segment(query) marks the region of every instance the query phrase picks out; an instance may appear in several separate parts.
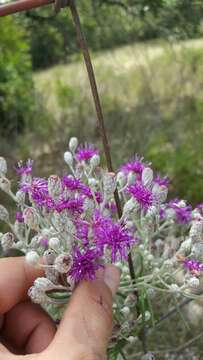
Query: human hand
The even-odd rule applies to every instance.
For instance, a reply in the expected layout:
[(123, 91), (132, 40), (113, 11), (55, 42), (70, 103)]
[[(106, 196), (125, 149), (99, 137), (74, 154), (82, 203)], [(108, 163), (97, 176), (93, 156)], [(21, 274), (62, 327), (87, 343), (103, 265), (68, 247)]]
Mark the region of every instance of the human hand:
[(0, 260), (0, 356), (0, 360), (95, 360), (101, 360), (106, 358), (106, 349), (112, 329), (112, 293), (114, 296), (119, 284), (119, 270), (110, 264), (103, 270), (99, 270), (96, 281), (83, 281), (77, 286), (72, 296), (63, 318), (57, 330), (53, 322), (50, 318), (42, 309), (39, 305), (31, 303), (27, 296), (27, 291), (37, 277), (43, 276), (43, 271), (32, 268), (26, 264), (24, 258), (5, 258)]

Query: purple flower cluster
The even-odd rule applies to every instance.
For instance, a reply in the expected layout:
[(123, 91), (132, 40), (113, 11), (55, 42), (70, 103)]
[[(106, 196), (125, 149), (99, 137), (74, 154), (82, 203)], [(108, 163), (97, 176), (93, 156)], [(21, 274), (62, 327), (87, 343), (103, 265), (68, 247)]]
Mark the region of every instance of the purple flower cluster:
[(177, 222), (182, 225), (187, 224), (192, 220), (192, 206), (190, 205), (186, 205), (184, 206), (180, 205), (180, 200), (176, 199), (173, 200), (171, 200), (168, 205), (169, 205), (170, 209), (171, 208), (175, 211), (176, 217)]
[(137, 156), (139, 155), (135, 155), (134, 159), (133, 159), (129, 162), (128, 162), (123, 165), (122, 165), (120, 170), (125, 174), (127, 175), (131, 172), (132, 172), (140, 176), (141, 176), (142, 172), (144, 168), (147, 164), (143, 163), (144, 158)]
[(98, 155), (99, 153), (98, 149), (95, 149), (93, 145), (91, 144), (85, 144), (84, 146), (80, 146), (77, 151), (76, 154), (76, 159), (81, 162), (83, 161), (87, 161), (91, 159), (94, 155)]
[(137, 182), (133, 185), (128, 186), (127, 190), (137, 201), (140, 205), (142, 209), (147, 210), (151, 205), (152, 207), (153, 199), (152, 191), (143, 186), (141, 182)]
[(77, 247), (74, 249), (73, 256), (73, 264), (68, 274), (70, 276), (74, 279), (75, 282), (78, 282), (84, 279), (89, 280), (94, 280), (95, 278), (95, 274), (97, 270), (103, 267), (101, 263), (101, 254), (97, 249), (93, 248), (93, 249), (89, 248), (81, 250)]
[(199, 261), (186, 259), (184, 261), (184, 266), (187, 270), (192, 271), (202, 272), (203, 270), (203, 263), (197, 262)]
[(29, 161), (28, 159), (26, 163), (24, 166), (21, 160), (19, 163), (18, 163), (16, 168), (15, 169), (17, 174), (21, 176), (26, 175), (28, 175), (32, 173), (33, 165), (33, 161), (29, 159)]

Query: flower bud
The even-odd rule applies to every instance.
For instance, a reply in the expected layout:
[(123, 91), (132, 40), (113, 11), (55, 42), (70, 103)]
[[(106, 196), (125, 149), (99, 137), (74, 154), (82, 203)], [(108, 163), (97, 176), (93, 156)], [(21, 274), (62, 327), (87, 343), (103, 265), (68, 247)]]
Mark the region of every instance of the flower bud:
[(142, 182), (145, 187), (150, 187), (152, 183), (153, 179), (153, 172), (151, 168), (148, 167), (144, 168), (144, 169), (142, 173)]
[(35, 209), (31, 207), (29, 207), (24, 210), (23, 215), (25, 224), (30, 227), (30, 228), (34, 230), (38, 229), (39, 221), (39, 217)]
[(136, 179), (136, 174), (135, 173), (131, 171), (128, 175), (127, 180), (127, 184), (130, 185), (134, 184)]
[(9, 221), (9, 214), (7, 210), (4, 206), (0, 205), (0, 220), (7, 222)]
[(0, 157), (0, 176), (5, 176), (7, 172), (7, 163), (5, 159), (6, 158)]
[(100, 163), (100, 156), (97, 154), (93, 155), (93, 156), (90, 160), (90, 164), (92, 168), (96, 168)]
[(123, 187), (126, 183), (126, 177), (124, 173), (122, 172), (118, 172), (116, 179), (116, 180), (120, 187)]
[(49, 247), (55, 250), (56, 251), (58, 251), (60, 247), (60, 242), (58, 238), (54, 237), (50, 239), (49, 242)]
[(194, 277), (189, 278), (187, 282), (190, 287), (194, 288), (198, 288), (200, 284), (200, 282), (198, 278), (194, 276)]
[(168, 188), (165, 186), (164, 185), (160, 186), (160, 185), (156, 183), (153, 187), (152, 192), (157, 201), (161, 204), (162, 203), (166, 201), (168, 193)]
[(39, 235), (34, 236), (31, 240), (30, 245), (31, 248), (36, 249), (39, 247), (40, 243), (40, 239)]
[(89, 178), (88, 180), (88, 184), (91, 188), (95, 188), (97, 186), (98, 182), (95, 178)]
[(50, 196), (54, 198), (59, 196), (60, 195), (62, 191), (62, 187), (61, 180), (57, 175), (51, 175), (48, 179), (48, 191), (50, 195)]
[(178, 293), (180, 289), (178, 288), (180, 287), (176, 284), (171, 284), (170, 287), (170, 291), (173, 293)]
[(55, 260), (56, 256), (54, 251), (50, 249), (49, 249), (45, 251), (43, 257), (44, 263), (48, 265), (53, 265)]
[(123, 213), (124, 215), (128, 215), (139, 208), (139, 204), (137, 202), (134, 198), (132, 198), (126, 202), (123, 208)]
[(74, 153), (77, 148), (78, 144), (78, 139), (76, 137), (72, 137), (69, 142), (69, 148), (72, 153)]
[(54, 262), (55, 268), (56, 270), (61, 273), (69, 273), (67, 272), (71, 269), (73, 262), (72, 256), (68, 254), (60, 254), (55, 260), (55, 264)]
[(12, 233), (8, 232), (4, 234), (1, 239), (1, 244), (4, 251), (7, 251), (8, 250), (13, 246), (14, 242), (14, 235)]
[(5, 178), (0, 178), (0, 189), (7, 193), (9, 193), (11, 189), (11, 183), (9, 179)]
[(130, 308), (128, 306), (124, 306), (121, 310), (121, 312), (125, 317), (129, 317), (128, 316), (130, 313)]
[(44, 277), (41, 277), (37, 278), (34, 282), (34, 286), (40, 290), (41, 291), (45, 291), (43, 292), (50, 290), (52, 290), (55, 286), (50, 280)]
[(202, 221), (197, 221), (193, 222), (193, 223), (190, 230), (189, 235), (192, 238), (196, 238), (196, 239), (200, 238), (203, 230), (203, 225)]
[(190, 252), (192, 244), (192, 240), (193, 239), (189, 238), (183, 242), (182, 243), (179, 249), (179, 252), (184, 253), (184, 254)]
[(18, 191), (17, 191), (15, 196), (16, 196), (17, 203), (20, 205), (23, 205), (25, 201), (25, 193), (20, 190)]
[(138, 339), (138, 337), (133, 336), (129, 336), (127, 339), (128, 342), (132, 344), (134, 344)]
[(113, 195), (114, 192), (116, 187), (115, 174), (113, 173), (105, 173), (103, 178), (104, 192), (106, 198), (107, 196), (107, 198)]
[(71, 153), (71, 152), (68, 151), (64, 153), (64, 161), (65, 161), (67, 165), (72, 166), (73, 164), (73, 157)]
[(45, 292), (39, 290), (37, 287), (33, 286), (28, 290), (28, 296), (31, 298), (34, 303), (40, 304), (44, 304), (49, 302), (48, 299), (48, 297)]
[(151, 313), (149, 311), (145, 311), (145, 321), (149, 321), (151, 318)]
[(40, 258), (38, 254), (36, 254), (38, 253), (34, 251), (30, 251), (26, 254), (25, 258), (26, 262), (30, 265), (32, 266), (36, 266), (38, 263)]
[(154, 357), (153, 353), (149, 352), (147, 353), (141, 357), (141, 360), (155, 360), (155, 355)]

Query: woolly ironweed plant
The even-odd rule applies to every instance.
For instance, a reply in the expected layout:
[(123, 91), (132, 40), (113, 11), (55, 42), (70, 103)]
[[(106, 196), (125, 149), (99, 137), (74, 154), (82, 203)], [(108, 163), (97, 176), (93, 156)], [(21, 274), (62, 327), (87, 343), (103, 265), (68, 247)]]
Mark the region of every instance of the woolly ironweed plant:
[[(60, 318), (61, 310), (68, 300), (76, 284), (83, 279), (91, 281), (95, 279), (96, 271), (108, 263), (115, 263), (122, 271), (120, 287), (114, 301), (113, 309), (115, 323), (109, 352), (120, 354), (125, 358), (125, 347), (133, 346), (139, 339), (143, 342), (149, 328), (154, 325), (154, 310), (151, 301), (157, 293), (161, 297), (168, 295), (168, 297), (195, 299), (199, 299), (200, 278), (203, 271), (203, 245), (201, 241), (203, 230), (203, 204), (194, 209), (183, 200), (176, 199), (167, 201), (169, 179), (153, 172), (151, 164), (137, 155), (129, 162), (121, 166), (117, 173), (109, 172), (100, 165), (99, 151), (91, 144), (78, 145), (77, 137), (69, 140), (69, 149), (63, 154), (67, 168), (62, 176), (51, 175), (47, 178), (33, 177), (33, 162), (29, 159), (24, 165), (21, 160), (16, 167), (19, 188), (17, 192), (12, 191), (12, 181), (7, 178), (7, 161), (0, 157), (0, 187), (16, 204), (15, 220), (10, 215), (5, 206), (0, 205), (0, 220), (6, 223), (10, 231), (0, 235), (0, 242), (4, 257), (14, 250), (23, 255), (30, 265), (43, 268), (46, 276), (38, 278), (28, 292), (33, 302), (52, 307), (56, 316)], [(123, 209), (122, 216), (118, 220), (114, 195), (116, 188)], [(135, 279), (131, 278), (127, 260), (130, 251), (135, 273)], [(146, 353), (142, 359), (150, 359), (150, 353)], [(182, 274), (180, 282), (178, 274)]]

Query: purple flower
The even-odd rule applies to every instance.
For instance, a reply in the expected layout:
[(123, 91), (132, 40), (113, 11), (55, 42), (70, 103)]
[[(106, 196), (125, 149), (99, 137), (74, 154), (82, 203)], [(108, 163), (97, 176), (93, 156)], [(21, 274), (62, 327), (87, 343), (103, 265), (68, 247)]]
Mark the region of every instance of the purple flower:
[(73, 263), (72, 267), (69, 272), (68, 275), (70, 275), (75, 282), (78, 282), (84, 279), (89, 280), (93, 280), (95, 279), (95, 275), (97, 270), (103, 267), (99, 262), (101, 253), (98, 250), (94, 249), (88, 249), (84, 251), (80, 250), (77, 246), (74, 250), (73, 257)]
[(49, 242), (48, 238), (41, 238), (40, 241), (40, 245), (44, 247), (44, 248), (48, 248)]
[(203, 263), (197, 262), (199, 261), (193, 260), (185, 259), (183, 265), (184, 263), (184, 267), (190, 271), (203, 271)]
[(26, 193), (29, 193), (36, 205), (40, 206), (44, 206), (48, 209), (53, 209), (54, 207), (54, 202), (52, 198), (50, 196), (48, 190), (48, 182), (46, 179), (40, 178), (33, 178), (31, 183), (27, 183), (25, 182), (21, 183), (21, 190)]
[(86, 161), (91, 159), (94, 155), (98, 155), (99, 153), (98, 149), (95, 149), (93, 145), (91, 144), (85, 144), (84, 146), (80, 146), (77, 151), (76, 154), (76, 159), (81, 162), (82, 161)]
[(147, 210), (151, 205), (152, 207), (153, 200), (153, 196), (151, 190), (146, 188), (139, 182), (136, 183), (136, 184), (128, 186), (127, 188), (127, 192), (129, 192), (137, 201), (142, 209)]
[(129, 172), (133, 172), (140, 176), (141, 177), (142, 172), (144, 168), (147, 164), (144, 164), (143, 162), (144, 158), (140, 157), (137, 154), (134, 159), (131, 161), (122, 165), (120, 170), (127, 175)]
[(83, 243), (83, 245), (87, 246), (89, 242), (88, 238), (89, 228), (89, 223), (87, 221), (80, 219), (76, 219), (75, 224), (77, 231), (76, 236), (77, 234), (77, 238), (81, 239)]
[(192, 206), (190, 205), (180, 206), (180, 202), (178, 199), (174, 199), (169, 202), (169, 207), (173, 209), (175, 209), (174, 210), (176, 214), (176, 218), (178, 223), (184, 225), (184, 224), (188, 224), (192, 219)]
[(81, 198), (77, 198), (79, 199), (61, 199), (55, 206), (55, 210), (59, 213), (63, 211), (64, 210), (68, 210), (73, 214), (82, 214), (83, 210), (83, 199)]
[(22, 212), (18, 211), (16, 213), (16, 221), (20, 222), (21, 224), (22, 222), (23, 224), (24, 220)]
[(32, 169), (33, 161), (30, 159), (28, 159), (25, 166), (23, 166), (23, 162), (22, 161), (18, 162), (18, 164), (16, 168), (15, 169), (17, 174), (22, 176), (23, 175), (27, 175), (31, 173), (32, 173)]
[(161, 177), (160, 174), (157, 174), (156, 178), (155, 176), (154, 182), (161, 186), (163, 186), (168, 187), (170, 183), (170, 182), (169, 178), (167, 176)]
[(64, 176), (62, 179), (62, 185), (63, 183), (64, 187), (67, 187), (70, 191), (74, 191), (82, 189), (81, 188), (81, 181), (78, 179), (71, 177), (73, 176), (67, 175), (69, 176)]
[(92, 227), (94, 235), (94, 241), (98, 248), (103, 250), (106, 245), (111, 251), (111, 259), (113, 263), (118, 259), (127, 259), (128, 254), (130, 247), (135, 241), (128, 229), (127, 229), (122, 225), (118, 222), (114, 223), (110, 217), (103, 217), (97, 209), (94, 214), (93, 222)]

